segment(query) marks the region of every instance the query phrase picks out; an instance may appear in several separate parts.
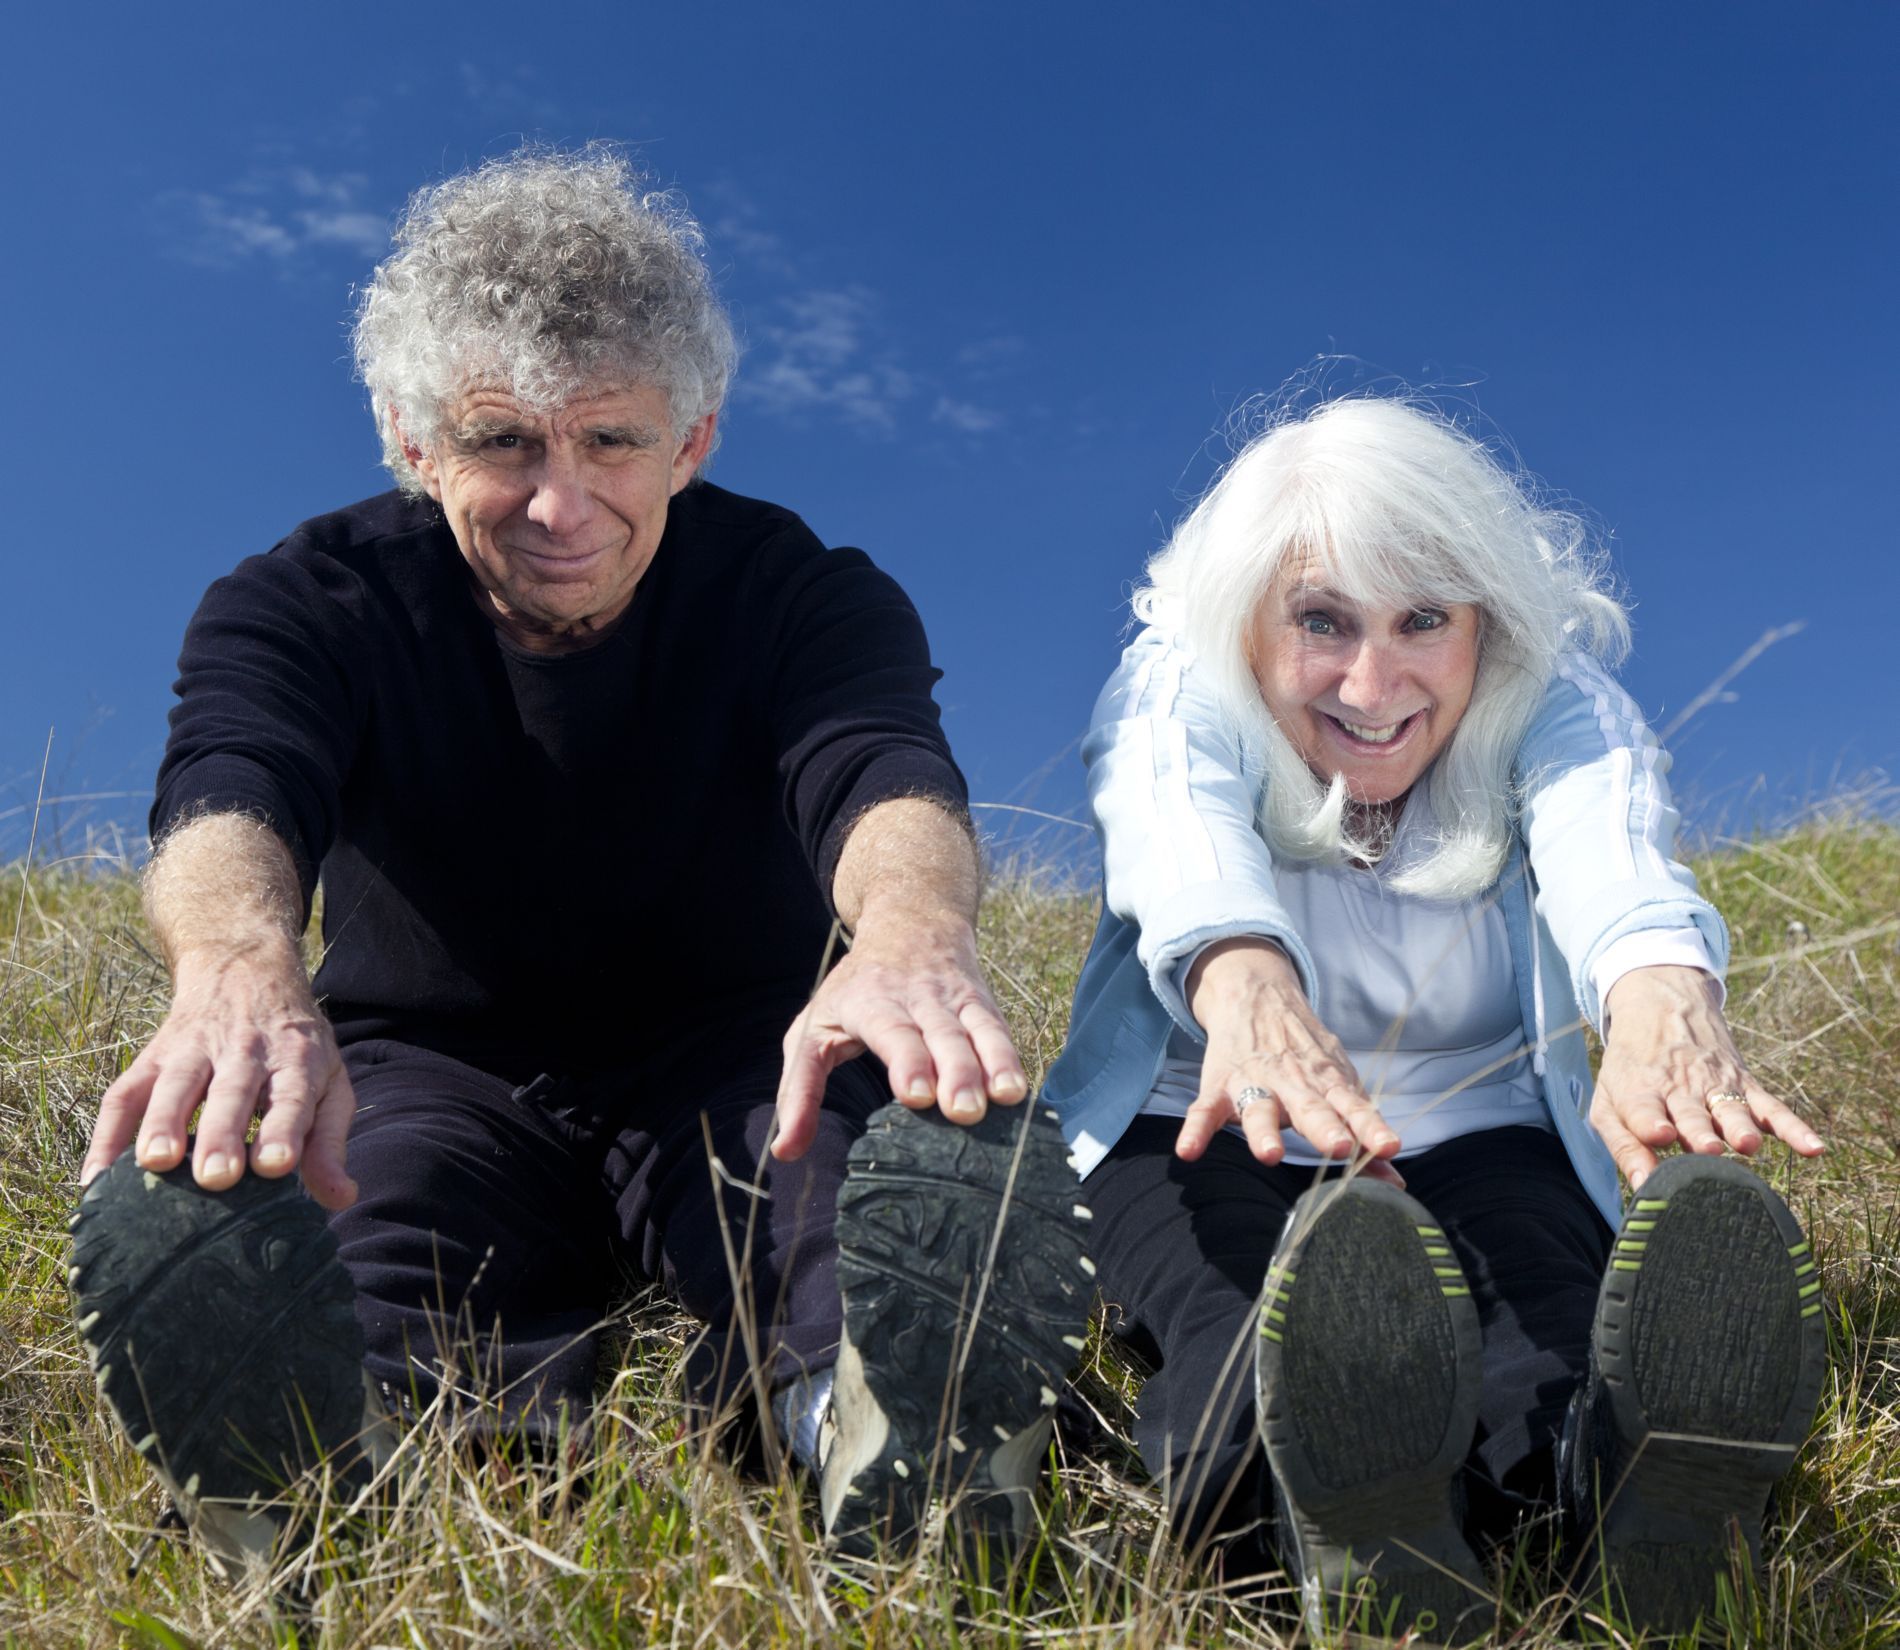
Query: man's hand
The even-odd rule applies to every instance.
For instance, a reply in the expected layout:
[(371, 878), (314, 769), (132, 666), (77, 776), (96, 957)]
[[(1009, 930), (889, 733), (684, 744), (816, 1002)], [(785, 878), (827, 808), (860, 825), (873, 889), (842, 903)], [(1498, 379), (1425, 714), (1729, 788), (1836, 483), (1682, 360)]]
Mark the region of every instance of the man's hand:
[(247, 1155), (250, 1169), (269, 1178), (287, 1175), (301, 1166), (310, 1194), (329, 1209), (347, 1207), (357, 1194), (344, 1163), (344, 1145), (355, 1101), (330, 1027), (312, 998), (298, 943), (302, 907), (290, 851), (266, 827), (238, 815), (210, 815), (184, 826), (165, 841), (146, 876), (147, 915), (173, 972), (174, 1005), (152, 1040), (104, 1096), (80, 1176), (85, 1185), (137, 1139), (137, 1160), (146, 1170), (167, 1171), (182, 1161), (191, 1115), (202, 1105), (193, 1160), (193, 1177), (207, 1189), (222, 1190), (241, 1178), (247, 1163), (246, 1135), (254, 1115), (262, 1118)]
[(1748, 1157), (1760, 1150), (1765, 1134), (1776, 1136), (1801, 1155), (1814, 1156), (1824, 1149), (1822, 1140), (1785, 1103), (1748, 1078), (1720, 1007), (1714, 978), (1698, 968), (1655, 965), (1632, 970), (1615, 982), (1604, 1005), (1608, 1030), (1589, 1118), (1632, 1187), (1639, 1187), (1658, 1163), (1657, 1151), (1676, 1143), (1696, 1154), (1720, 1154), (1726, 1147)]
[(851, 951), (825, 979), (786, 1034), (773, 1156), (790, 1161), (804, 1153), (813, 1136), (827, 1078), (836, 1066), (868, 1050), (886, 1064), (895, 1098), (916, 1109), (937, 1104), (951, 1120), (968, 1125), (982, 1119), (991, 1100), (1009, 1106), (1026, 1098), (1029, 1085), (1004, 1022), (983, 982), (973, 930), (979, 879), (974, 846), (965, 827), (933, 802), (899, 799), (870, 810), (848, 836), (833, 884), (837, 909), (854, 934)]
[[(1189, 1162), (1198, 1159), (1221, 1127), (1238, 1119), (1254, 1156), (1263, 1163), (1276, 1164), (1285, 1155), (1281, 1128), (1293, 1126), (1323, 1155), (1342, 1159), (1358, 1148), (1368, 1156), (1367, 1174), (1403, 1185), (1398, 1173), (1384, 1161), (1399, 1152), (1401, 1141), (1366, 1095), (1348, 1056), (1308, 1005), (1292, 962), (1272, 942), (1238, 937), (1209, 946), (1195, 962), (1186, 985), (1189, 1007), (1207, 1035), (1200, 1090), (1177, 1136), (1176, 1154)], [(1242, 1108), (1236, 1101), (1247, 1086), (1263, 1089), (1267, 1094)]]
[(934, 932), (902, 920), (859, 929), (851, 952), (828, 976), (785, 1036), (774, 1155), (787, 1161), (801, 1155), (811, 1141), (829, 1072), (867, 1049), (887, 1065), (894, 1097), (915, 1109), (938, 1104), (948, 1118), (965, 1125), (982, 1119), (991, 1100), (1010, 1106), (1026, 1098), (1028, 1084), (1005, 1024), (983, 982), (969, 925), (941, 922)]

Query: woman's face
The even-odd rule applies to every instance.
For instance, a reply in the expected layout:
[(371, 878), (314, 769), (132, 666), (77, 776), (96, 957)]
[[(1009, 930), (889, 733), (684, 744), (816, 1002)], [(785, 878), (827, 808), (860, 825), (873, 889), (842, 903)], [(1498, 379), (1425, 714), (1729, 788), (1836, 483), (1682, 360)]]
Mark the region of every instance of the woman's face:
[(1480, 612), (1472, 603), (1432, 607), (1362, 605), (1326, 587), (1324, 570), (1311, 558), (1291, 558), (1256, 613), (1251, 639), (1253, 670), (1268, 711), (1315, 774), (1324, 780), (1343, 774), (1350, 798), (1360, 803), (1387, 803), (1401, 799), (1445, 746), (1469, 705), (1478, 663)]

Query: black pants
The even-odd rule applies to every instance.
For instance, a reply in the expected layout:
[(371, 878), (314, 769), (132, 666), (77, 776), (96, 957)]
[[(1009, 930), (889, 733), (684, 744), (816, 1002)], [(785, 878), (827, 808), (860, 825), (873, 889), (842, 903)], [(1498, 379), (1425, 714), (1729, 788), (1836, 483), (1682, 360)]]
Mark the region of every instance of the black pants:
[(849, 1146), (889, 1094), (881, 1067), (862, 1059), (833, 1073), (814, 1144), (795, 1164), (764, 1159), (780, 1066), (779, 1045), (751, 1040), (736, 1047), (709, 1043), (608, 1083), (539, 1080), (521, 1087), (435, 1052), (389, 1041), (355, 1043), (343, 1052), (359, 1103), (346, 1157), (361, 1196), (330, 1222), (356, 1287), (370, 1374), (400, 1402), (429, 1400), (442, 1377), (499, 1405), (504, 1427), (539, 1442), (554, 1435), (563, 1406), (577, 1425), (592, 1407), (597, 1339), (609, 1304), (631, 1281), (659, 1283), (705, 1326), (686, 1363), (688, 1405), (708, 1416), (750, 1391), (755, 1365), (766, 1385), (834, 1358), (841, 1325), (831, 1227)]
[[(1314, 1183), (1316, 1169), (1260, 1165), (1241, 1141), (1223, 1130), (1194, 1164), (1172, 1155), (1179, 1119), (1137, 1117), (1086, 1183), (1099, 1281), (1118, 1333), (1155, 1372), (1141, 1391), (1135, 1434), (1145, 1467), (1170, 1488), (1175, 1531), (1189, 1543), (1226, 1538), (1239, 1565), (1270, 1555), (1261, 1538), (1271, 1509), (1271, 1488), (1254, 1425), (1252, 1345), (1256, 1308), (1270, 1259), (1293, 1201)], [(1554, 1443), (1568, 1399), (1585, 1370), (1595, 1304), (1613, 1233), (1581, 1187), (1555, 1134), (1509, 1127), (1459, 1138), (1400, 1162), (1408, 1192), (1433, 1213), (1466, 1273), (1483, 1332), (1483, 1392), (1477, 1431), (1464, 1477), (1472, 1538), (1502, 1538), (1523, 1513), (1555, 1501)]]

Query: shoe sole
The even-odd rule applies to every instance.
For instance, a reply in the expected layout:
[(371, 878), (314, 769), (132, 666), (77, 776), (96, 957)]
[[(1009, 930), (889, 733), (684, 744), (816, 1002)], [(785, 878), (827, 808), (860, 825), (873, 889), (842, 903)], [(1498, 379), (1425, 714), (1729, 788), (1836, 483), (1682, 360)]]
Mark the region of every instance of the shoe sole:
[(293, 1180), (246, 1176), (225, 1192), (210, 1192), (194, 1183), (188, 1163), (163, 1173), (141, 1170), (128, 1152), (91, 1182), (73, 1216), (70, 1285), (78, 1327), (102, 1396), (116, 1420), (215, 1557), (226, 1563), (269, 1552), (281, 1516), (268, 1506), (300, 1472), (349, 1445), (365, 1427), (363, 1338), (354, 1313), (354, 1290), (323, 1216)]
[[(1389, 1184), (1357, 1177), (1317, 1186), (1296, 1201), (1268, 1275), (1259, 1318), (1255, 1368), (1258, 1426), (1294, 1544), (1309, 1629), (1318, 1636), (1346, 1627), (1449, 1644), (1483, 1636), (1495, 1623), (1496, 1606), (1454, 1509), (1453, 1488), (1474, 1436), (1480, 1392), (1480, 1326), (1465, 1278), (1441, 1230), (1421, 1204)], [(1374, 1597), (1362, 1604), (1353, 1595), (1369, 1580)]]
[[(1033, 1521), (1033, 1490), (1060, 1388), (1082, 1349), (1095, 1286), (1083, 1239), (1088, 1215), (1053, 1110), (1027, 1104), (992, 1108), (981, 1122), (967, 1127), (893, 1103), (874, 1115), (852, 1150), (837, 1208), (838, 1275), (845, 1331), (833, 1411), (858, 1430), (833, 1442), (843, 1457), (823, 1473), (828, 1534), (843, 1550), (864, 1556), (908, 1543), (923, 1526), (933, 1496), (950, 1501), (959, 1528), (990, 1538), (1019, 1540)], [(860, 1387), (878, 1412), (873, 1429), (859, 1428), (843, 1395)]]
[(1616, 1482), (1599, 1485), (1602, 1504), (1582, 1598), (1601, 1596), (1605, 1571), (1630, 1623), (1668, 1632), (1683, 1632), (1715, 1606), (1717, 1576), (1731, 1573), (1732, 1529), (1739, 1524), (1751, 1567), (1759, 1571), (1761, 1530), (1770, 1493), (1808, 1433), (1825, 1375), (1826, 1341), (1819, 1282), (1808, 1241), (1787, 1205), (1751, 1170), (1732, 1160), (1680, 1155), (1664, 1162), (1645, 1182), (1626, 1212), (1600, 1294), (1594, 1329), (1594, 1356), (1616, 1434)]

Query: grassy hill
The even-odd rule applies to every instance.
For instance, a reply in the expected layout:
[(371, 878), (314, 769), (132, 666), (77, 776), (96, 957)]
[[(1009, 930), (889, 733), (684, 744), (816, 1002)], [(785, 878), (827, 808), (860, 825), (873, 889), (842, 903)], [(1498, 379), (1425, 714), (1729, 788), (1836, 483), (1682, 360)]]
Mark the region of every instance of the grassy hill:
[[(66, 1305), (66, 1217), (95, 1100), (162, 1016), (166, 982), (146, 943), (130, 875), (17, 864), (0, 869), (0, 1187), (0, 1642), (9, 1645), (726, 1645), (1279, 1646), (1298, 1637), (1282, 1578), (1228, 1590), (1169, 1548), (1124, 1438), (1135, 1375), (1096, 1337), (1077, 1385), (1093, 1420), (1064, 1430), (1044, 1540), (1014, 1576), (962, 1574), (933, 1551), (891, 1566), (835, 1565), (815, 1542), (812, 1501), (794, 1484), (741, 1483), (676, 1418), (676, 1364), (689, 1325), (665, 1302), (636, 1298), (614, 1319), (618, 1360), (589, 1450), (560, 1471), (478, 1461), (442, 1426), (411, 1438), (412, 1468), (368, 1515), (315, 1506), (320, 1539), (268, 1585), (223, 1586), (182, 1542), (161, 1538), (127, 1579), (156, 1517), (156, 1497), (135, 1455), (100, 1416)], [(1831, 1143), (1812, 1165), (1772, 1149), (1764, 1169), (1808, 1225), (1820, 1266), (1832, 1343), (1831, 1376), (1815, 1431), (1779, 1501), (1766, 1589), (1741, 1599), (1720, 1638), (1759, 1646), (1900, 1646), (1900, 830), (1843, 820), (1712, 853), (1697, 868), (1736, 933), (1729, 1011), (1755, 1075), (1800, 1105)], [(1020, 869), (1000, 877), (985, 911), (984, 942), (998, 994), (1033, 1067), (1055, 1055), (1094, 916), (1093, 894)], [(1511, 1556), (1503, 1643), (1542, 1648), (1584, 1629), (1545, 1601), (1562, 1577), (1534, 1540)]]

